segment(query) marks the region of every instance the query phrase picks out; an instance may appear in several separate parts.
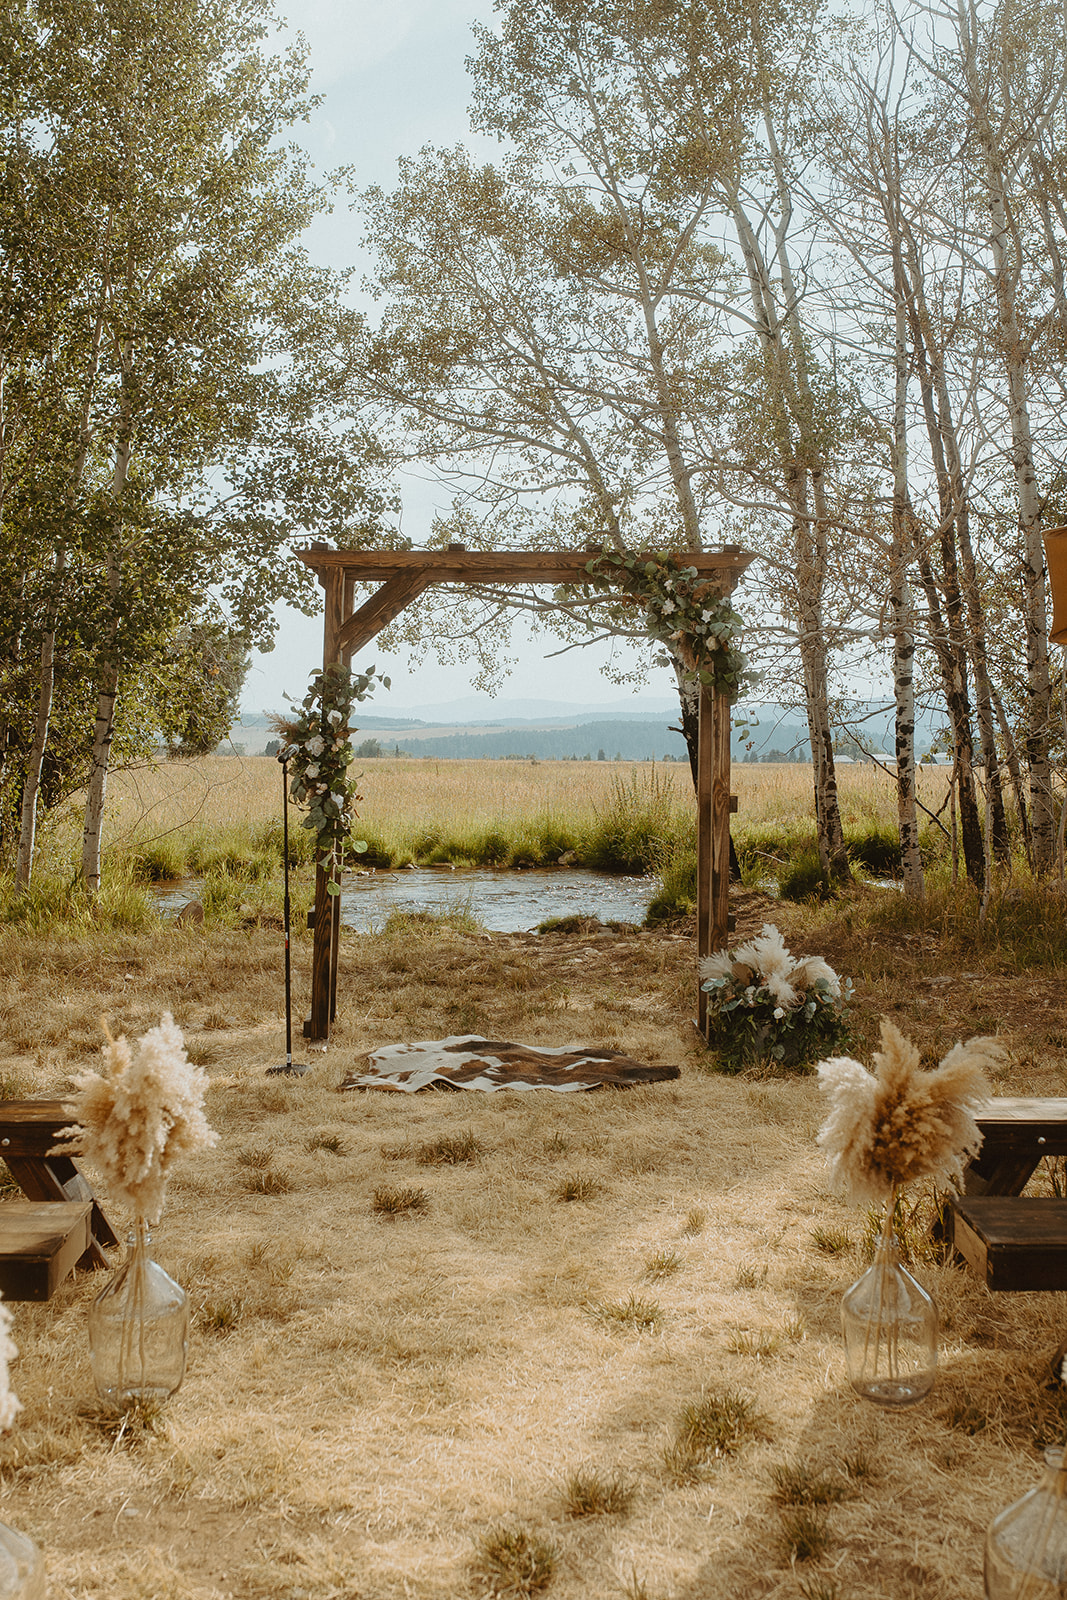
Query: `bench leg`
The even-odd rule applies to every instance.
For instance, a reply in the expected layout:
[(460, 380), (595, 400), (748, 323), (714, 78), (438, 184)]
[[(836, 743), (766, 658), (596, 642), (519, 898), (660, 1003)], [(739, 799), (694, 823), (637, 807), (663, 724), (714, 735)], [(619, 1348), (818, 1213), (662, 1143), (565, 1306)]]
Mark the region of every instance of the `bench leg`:
[(91, 1200), (93, 1204), (90, 1225), (90, 1245), (77, 1264), (82, 1268), (111, 1267), (104, 1246), (117, 1246), (119, 1241), (96, 1201), (86, 1180), (68, 1157), (50, 1157), (46, 1159), (10, 1156), (6, 1158), (6, 1165), (27, 1198), (44, 1201)]
[(981, 1153), (964, 1171), (964, 1195), (976, 1197), (988, 1195), (1019, 1196), (1042, 1159), (1041, 1152), (1033, 1155), (1025, 1153), (984, 1157)]

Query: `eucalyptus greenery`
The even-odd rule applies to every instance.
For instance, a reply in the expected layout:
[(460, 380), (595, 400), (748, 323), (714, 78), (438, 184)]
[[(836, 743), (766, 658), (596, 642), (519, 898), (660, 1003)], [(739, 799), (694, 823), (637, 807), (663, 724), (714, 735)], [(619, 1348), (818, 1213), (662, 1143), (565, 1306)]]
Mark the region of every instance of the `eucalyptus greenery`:
[(718, 1069), (731, 1074), (762, 1063), (800, 1071), (811, 1070), (814, 1061), (846, 1043), (850, 1032), (846, 1011), (853, 992), (850, 980), (842, 978), (819, 957), (794, 958), (787, 949), (778, 928), (766, 923), (760, 936), (730, 952), (724, 949), (701, 962), (702, 989), (708, 994), (708, 1044), (718, 1055)]
[[(275, 717), (271, 724), (285, 742), (290, 773), (290, 794), (295, 803), (308, 805), (308, 814), (301, 825), (314, 832), (320, 863), (334, 865), (341, 859), (346, 848), (360, 854), (367, 850), (366, 842), (350, 837), (356, 816), (358, 778), (349, 776), (353, 756), (351, 717), (354, 705), (368, 698), (377, 682), (389, 689), (391, 679), (377, 675), (373, 666), (358, 675), (338, 663), (312, 675), (309, 689), (295, 715)], [(339, 885), (330, 876), (329, 893), (339, 893)]]
[(594, 585), (615, 589), (621, 604), (644, 609), (648, 636), (660, 641), (694, 673), (702, 684), (737, 701), (745, 682), (747, 660), (736, 642), (744, 622), (727, 597), (710, 592), (709, 581), (676, 555), (606, 550), (589, 561), (586, 570)]

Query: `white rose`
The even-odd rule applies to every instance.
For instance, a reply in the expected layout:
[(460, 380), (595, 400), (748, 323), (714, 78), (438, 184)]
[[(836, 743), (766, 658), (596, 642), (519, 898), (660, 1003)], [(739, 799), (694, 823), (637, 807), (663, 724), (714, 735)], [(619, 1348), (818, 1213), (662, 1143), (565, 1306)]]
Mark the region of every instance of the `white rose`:
[(305, 770), (306, 776), (312, 778), (318, 777), (320, 772), (320, 767), (316, 764), (310, 764)]
[(316, 734), (306, 742), (305, 748), (311, 755), (316, 757), (322, 754), (325, 748), (325, 742), (321, 736)]

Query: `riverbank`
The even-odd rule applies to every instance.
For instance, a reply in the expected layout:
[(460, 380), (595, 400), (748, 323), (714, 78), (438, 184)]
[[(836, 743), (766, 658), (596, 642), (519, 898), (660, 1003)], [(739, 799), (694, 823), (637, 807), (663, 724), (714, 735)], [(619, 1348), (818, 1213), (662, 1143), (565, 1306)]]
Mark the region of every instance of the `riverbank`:
[[(457, 762), (384, 758), (365, 764), (358, 831), (367, 847), (350, 865), (525, 869), (566, 865), (605, 873), (658, 876), (664, 884), (654, 917), (692, 910), (695, 861), (695, 804), (688, 770), (680, 766), (602, 762)], [(167, 762), (113, 775), (108, 806), (103, 889), (93, 904), (76, 885), (77, 809), (73, 803), (44, 830), (33, 894), (16, 904), (0, 883), (0, 919), (13, 918), (24, 926), (149, 927), (156, 913), (144, 887), (193, 877), (202, 880), (204, 909), (210, 925), (234, 926), (251, 916), (271, 920), (281, 912), (282, 784), (279, 764), (267, 758), (213, 757), (194, 762)], [(739, 808), (731, 829), (747, 884), (777, 880), (785, 892), (807, 894), (818, 882), (809, 767), (740, 765), (733, 769)], [(861, 871), (889, 878), (899, 862), (892, 783), (885, 773), (868, 766), (842, 769), (841, 809), (849, 847)], [(290, 807), (290, 863), (295, 872), (294, 895), (311, 896), (312, 843), (298, 810)], [(931, 768), (921, 779), (923, 800), (933, 817), (945, 810), (945, 771)], [(923, 844), (930, 863), (946, 860), (947, 834), (929, 820)]]

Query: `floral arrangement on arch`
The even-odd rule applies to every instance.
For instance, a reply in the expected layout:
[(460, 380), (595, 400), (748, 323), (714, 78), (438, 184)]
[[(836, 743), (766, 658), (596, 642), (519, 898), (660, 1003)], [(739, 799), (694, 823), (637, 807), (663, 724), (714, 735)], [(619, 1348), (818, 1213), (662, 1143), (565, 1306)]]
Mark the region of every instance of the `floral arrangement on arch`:
[(802, 1070), (848, 1037), (847, 1007), (852, 995), (851, 981), (842, 978), (820, 957), (793, 958), (776, 926), (764, 923), (761, 935), (740, 946), (732, 953), (726, 949), (705, 958), (700, 965), (703, 991), (708, 994), (708, 1043), (718, 1052), (720, 1069), (734, 1073), (764, 1061)]
[[(271, 717), (271, 725), (287, 746), (282, 755), (291, 768), (290, 793), (295, 803), (308, 805), (308, 814), (301, 825), (315, 833), (318, 856), (336, 862), (347, 847), (360, 854), (367, 849), (365, 842), (350, 838), (359, 798), (357, 780), (348, 774), (355, 754), (350, 740), (353, 705), (367, 699), (377, 681), (389, 689), (390, 678), (377, 676), (373, 667), (356, 675), (340, 664), (332, 664), (312, 676), (309, 689), (295, 715)], [(335, 881), (329, 884), (330, 893), (340, 892)]]
[(708, 580), (677, 556), (606, 550), (589, 561), (586, 570), (594, 585), (613, 588), (621, 604), (644, 609), (648, 635), (662, 642), (707, 686), (735, 701), (744, 687), (748, 662), (736, 642), (744, 623), (727, 596), (712, 594)]

